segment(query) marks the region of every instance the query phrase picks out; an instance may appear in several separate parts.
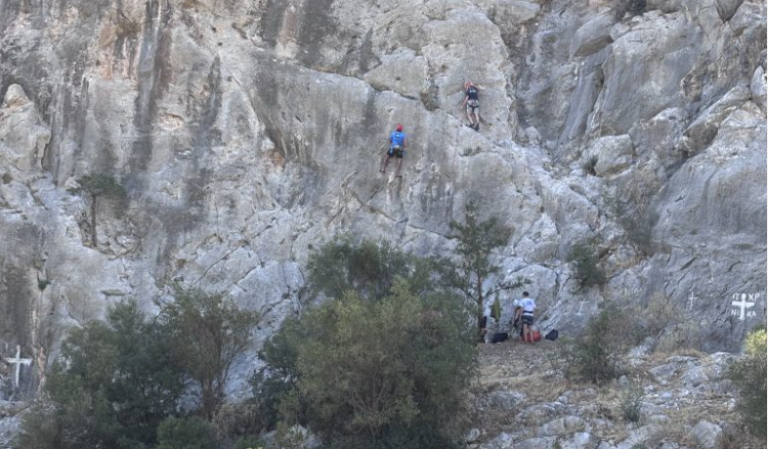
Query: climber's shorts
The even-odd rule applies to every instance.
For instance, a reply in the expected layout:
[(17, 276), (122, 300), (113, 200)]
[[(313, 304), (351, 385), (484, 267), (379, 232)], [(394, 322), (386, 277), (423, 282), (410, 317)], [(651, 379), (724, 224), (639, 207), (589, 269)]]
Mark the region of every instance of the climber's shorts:
[(477, 110), (479, 110), (479, 101), (477, 100), (469, 100), (467, 103), (467, 112), (469, 113), (473, 113)]
[(522, 323), (527, 325), (531, 325), (534, 324), (534, 316), (531, 314), (523, 314), (522, 317)]
[(391, 146), (387, 154), (391, 157), (393, 156), (399, 158), (403, 158), (405, 153), (405, 151), (399, 146), (393, 146), (392, 148)]

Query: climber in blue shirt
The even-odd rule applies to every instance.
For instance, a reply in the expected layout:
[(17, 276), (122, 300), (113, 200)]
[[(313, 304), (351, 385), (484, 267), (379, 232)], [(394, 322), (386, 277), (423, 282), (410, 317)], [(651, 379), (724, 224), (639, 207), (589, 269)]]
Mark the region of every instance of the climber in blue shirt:
[(385, 174), (390, 157), (395, 157), (399, 159), (395, 175), (399, 178), (404, 155), (405, 155), (405, 148), (407, 143), (406, 138), (406, 134), (402, 132), (403, 130), (403, 125), (398, 124), (395, 130), (390, 133), (388, 141), (389, 141), (389, 149), (383, 159), (380, 171)]

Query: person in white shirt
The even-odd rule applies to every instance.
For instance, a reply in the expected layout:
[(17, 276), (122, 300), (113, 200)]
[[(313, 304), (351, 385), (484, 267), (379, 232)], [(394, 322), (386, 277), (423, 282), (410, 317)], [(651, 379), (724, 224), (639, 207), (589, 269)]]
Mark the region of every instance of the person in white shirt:
[(531, 328), (534, 322), (534, 315), (536, 307), (535, 301), (529, 297), (529, 294), (526, 290), (523, 294), (523, 298), (519, 302), (521, 310), (522, 330), (523, 341), (533, 343)]

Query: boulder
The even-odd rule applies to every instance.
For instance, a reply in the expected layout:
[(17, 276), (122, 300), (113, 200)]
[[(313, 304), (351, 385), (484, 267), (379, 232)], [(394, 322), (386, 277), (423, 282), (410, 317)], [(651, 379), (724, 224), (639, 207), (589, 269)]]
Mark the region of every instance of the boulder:
[(705, 449), (714, 449), (718, 448), (719, 441), (722, 435), (722, 428), (716, 424), (702, 420), (688, 432), (687, 436), (698, 443), (698, 447)]
[(599, 15), (582, 25), (576, 32), (571, 44), (570, 51), (571, 57), (583, 57), (598, 52), (613, 41), (610, 34), (611, 29), (616, 21), (613, 13), (610, 11)]
[(583, 419), (576, 416), (567, 416), (549, 422), (539, 427), (536, 433), (537, 437), (558, 436), (567, 435), (582, 431), (586, 428), (586, 423)]
[(364, 79), (378, 90), (391, 90), (411, 98), (420, 99), (422, 93), (426, 93), (428, 88), (428, 67), (426, 59), (422, 56), (417, 56), (413, 49), (401, 48), (391, 54), (382, 56), (380, 65), (365, 74)]
[(521, 392), (501, 390), (492, 392), (488, 397), (491, 406), (495, 408), (507, 411), (512, 411), (516, 409), (518, 405), (524, 401), (527, 396)]
[(633, 146), (631, 137), (627, 135), (609, 136), (602, 137), (595, 141), (591, 147), (586, 153), (588, 160), (595, 158), (597, 161), (594, 167), (594, 170), (597, 176), (608, 176), (619, 173), (629, 167), (632, 162), (633, 156)]

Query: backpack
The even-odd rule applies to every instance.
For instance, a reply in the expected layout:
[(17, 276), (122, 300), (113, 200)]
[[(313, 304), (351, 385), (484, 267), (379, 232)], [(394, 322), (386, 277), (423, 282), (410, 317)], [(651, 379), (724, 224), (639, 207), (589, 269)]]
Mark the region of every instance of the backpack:
[(509, 339), (509, 334), (505, 332), (503, 333), (496, 333), (493, 335), (491, 343), (496, 344), (494, 343), (499, 343), (505, 341)]
[(559, 333), (557, 330), (553, 330), (546, 334), (546, 335), (544, 338), (548, 340), (554, 341), (558, 339)]

